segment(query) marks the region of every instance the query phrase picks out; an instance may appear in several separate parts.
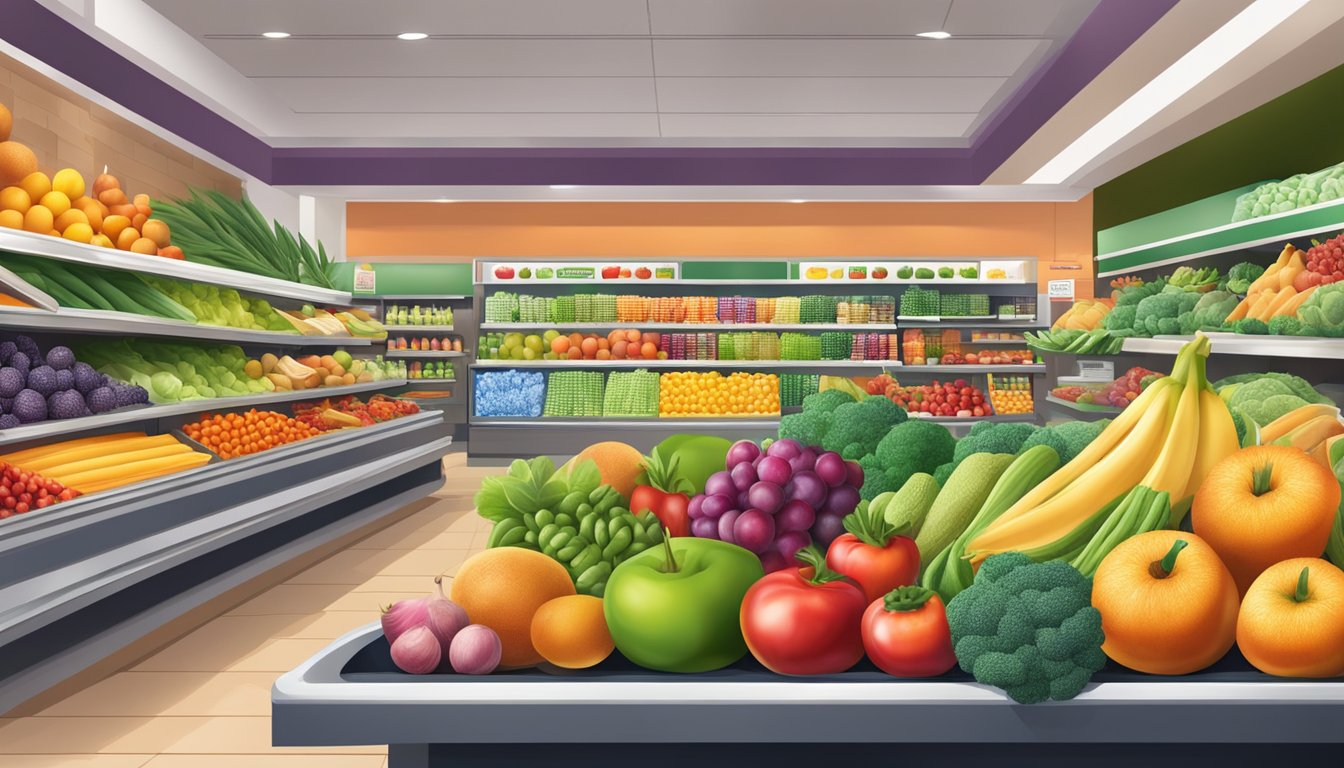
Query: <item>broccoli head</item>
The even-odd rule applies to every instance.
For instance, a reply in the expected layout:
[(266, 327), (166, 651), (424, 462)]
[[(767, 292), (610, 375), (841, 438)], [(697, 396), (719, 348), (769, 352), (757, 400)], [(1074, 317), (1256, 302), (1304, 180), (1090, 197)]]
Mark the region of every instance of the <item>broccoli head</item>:
[(874, 452), (879, 442), (893, 426), (906, 421), (908, 413), (884, 396), (870, 396), (864, 400), (840, 405), (832, 412), (830, 425), (819, 443), (824, 449), (838, 453), (847, 460), (857, 461)]
[(806, 396), (803, 401), (803, 410), (799, 413), (786, 415), (781, 418), (779, 430), (779, 438), (788, 438), (796, 440), (803, 445), (820, 445), (823, 437), (830, 428), (833, 413), (839, 406), (856, 403), (853, 397), (841, 390), (831, 389)]
[(1221, 327), (1228, 316), (1235, 309), (1239, 302), (1237, 296), (1226, 291), (1212, 291), (1202, 295), (1192, 310), (1193, 316), (1193, 325), (1196, 330), (1216, 330)]
[(940, 488), (945, 485), (947, 481), (956, 467), (956, 463), (950, 461), (936, 467), (932, 475)]
[(1015, 702), (1026, 704), (1074, 698), (1105, 664), (1100, 613), (1090, 605), (1092, 581), (1063, 560), (1036, 563), (1021, 553), (1011, 552), (992, 556), (983, 563), (972, 584), (947, 603), (946, 612), (958, 665), (981, 683), (1003, 689)]
[(1288, 336), (1299, 335), (1302, 329), (1302, 324), (1295, 316), (1285, 315), (1280, 315), (1271, 318), (1267, 325), (1269, 333), (1273, 335), (1281, 335)]
[(1243, 318), (1233, 323), (1231, 328), (1237, 333), (1251, 335), (1267, 335), (1269, 331), (1267, 324), (1261, 320), (1253, 318)]
[(1036, 445), (1048, 445), (1054, 449), (1059, 456), (1061, 466), (1068, 463), (1086, 448), (1101, 432), (1109, 424), (1109, 420), (1089, 421), (1070, 421), (1038, 429), (1023, 442), (1021, 452)]
[(973, 426), (966, 436), (957, 443), (952, 459), (954, 464), (958, 464), (968, 456), (975, 453), (1017, 454), (1025, 442), (1038, 428), (1031, 423), (1001, 423), (982, 421)]
[[(1182, 297), (1188, 294), (1177, 289), (1170, 292), (1163, 291), (1142, 299), (1136, 307), (1135, 330), (1143, 332), (1151, 336), (1161, 334), (1175, 334), (1180, 330), (1176, 319), (1184, 309)], [(1162, 324), (1163, 319), (1168, 323)], [(1195, 302), (1199, 301), (1196, 295)]]
[(1135, 304), (1118, 305), (1102, 319), (1102, 327), (1111, 331), (1119, 331), (1132, 329), (1135, 324), (1136, 312), (1137, 308)]
[(882, 492), (899, 490), (913, 473), (932, 473), (939, 465), (951, 461), (957, 441), (946, 427), (926, 419), (907, 419), (892, 427), (877, 445), (874, 455), (859, 461), (865, 472), (865, 482), (860, 496), (869, 500)]
[(1227, 273), (1227, 290), (1232, 293), (1244, 295), (1249, 289), (1250, 285), (1264, 273), (1264, 267), (1248, 262), (1243, 262), (1233, 266)]

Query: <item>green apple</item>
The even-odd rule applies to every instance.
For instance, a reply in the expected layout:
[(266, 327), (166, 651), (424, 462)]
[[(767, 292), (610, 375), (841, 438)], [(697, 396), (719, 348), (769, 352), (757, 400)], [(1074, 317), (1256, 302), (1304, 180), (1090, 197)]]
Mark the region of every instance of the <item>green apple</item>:
[(740, 629), (740, 606), (749, 587), (765, 575), (758, 557), (742, 547), (716, 540), (687, 537), (665, 538), (664, 546), (648, 549), (622, 562), (609, 577), (603, 600), (605, 618), (617, 649), (634, 663), (653, 670), (683, 673), (697, 673), (720, 669), (741, 659), (748, 651)]
[(346, 351), (343, 349), (337, 349), (332, 353), (332, 357), (344, 368), (348, 370), (352, 367), (353, 360), (352, 356)]

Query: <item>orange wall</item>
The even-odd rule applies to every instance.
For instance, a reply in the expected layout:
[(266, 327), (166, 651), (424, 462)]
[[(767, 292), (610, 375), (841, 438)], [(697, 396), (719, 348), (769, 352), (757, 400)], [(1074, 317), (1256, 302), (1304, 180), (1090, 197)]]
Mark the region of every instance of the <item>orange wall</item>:
[(350, 203), (347, 207), (347, 260), (445, 263), (495, 257), (623, 257), (672, 258), (683, 257), (768, 258), (924, 256), (938, 257), (1036, 256), (1042, 292), (1047, 279), (1076, 278), (1079, 297), (1092, 296), (1092, 204), (1090, 196), (1076, 203), (553, 203)]

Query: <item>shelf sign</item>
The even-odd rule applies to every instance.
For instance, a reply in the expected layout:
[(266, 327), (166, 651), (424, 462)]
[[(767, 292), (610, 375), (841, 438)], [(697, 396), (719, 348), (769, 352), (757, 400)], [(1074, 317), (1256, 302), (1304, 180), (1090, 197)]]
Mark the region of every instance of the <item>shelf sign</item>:
[(355, 266), (353, 273), (353, 283), (352, 292), (359, 294), (371, 294), (376, 293), (376, 276), (372, 264), (362, 263)]
[(1072, 279), (1048, 280), (1047, 296), (1051, 301), (1072, 301), (1075, 297), (1075, 285), (1076, 281)]
[(521, 261), (517, 262), (478, 262), (481, 280), (486, 283), (547, 283), (614, 282), (633, 283), (676, 280), (678, 271), (676, 263), (628, 262), (562, 262)]

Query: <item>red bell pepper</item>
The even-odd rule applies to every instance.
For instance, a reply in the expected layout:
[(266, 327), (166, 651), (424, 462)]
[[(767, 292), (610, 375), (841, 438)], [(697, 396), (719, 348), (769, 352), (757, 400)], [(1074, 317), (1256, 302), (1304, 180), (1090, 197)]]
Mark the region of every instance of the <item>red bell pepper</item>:
[(636, 514), (648, 510), (659, 519), (666, 535), (674, 537), (687, 537), (691, 535), (688, 510), (692, 488), (691, 483), (677, 473), (679, 457), (674, 456), (666, 465), (656, 453), (644, 461), (644, 477), (647, 482), (637, 485), (630, 497), (630, 511)]

